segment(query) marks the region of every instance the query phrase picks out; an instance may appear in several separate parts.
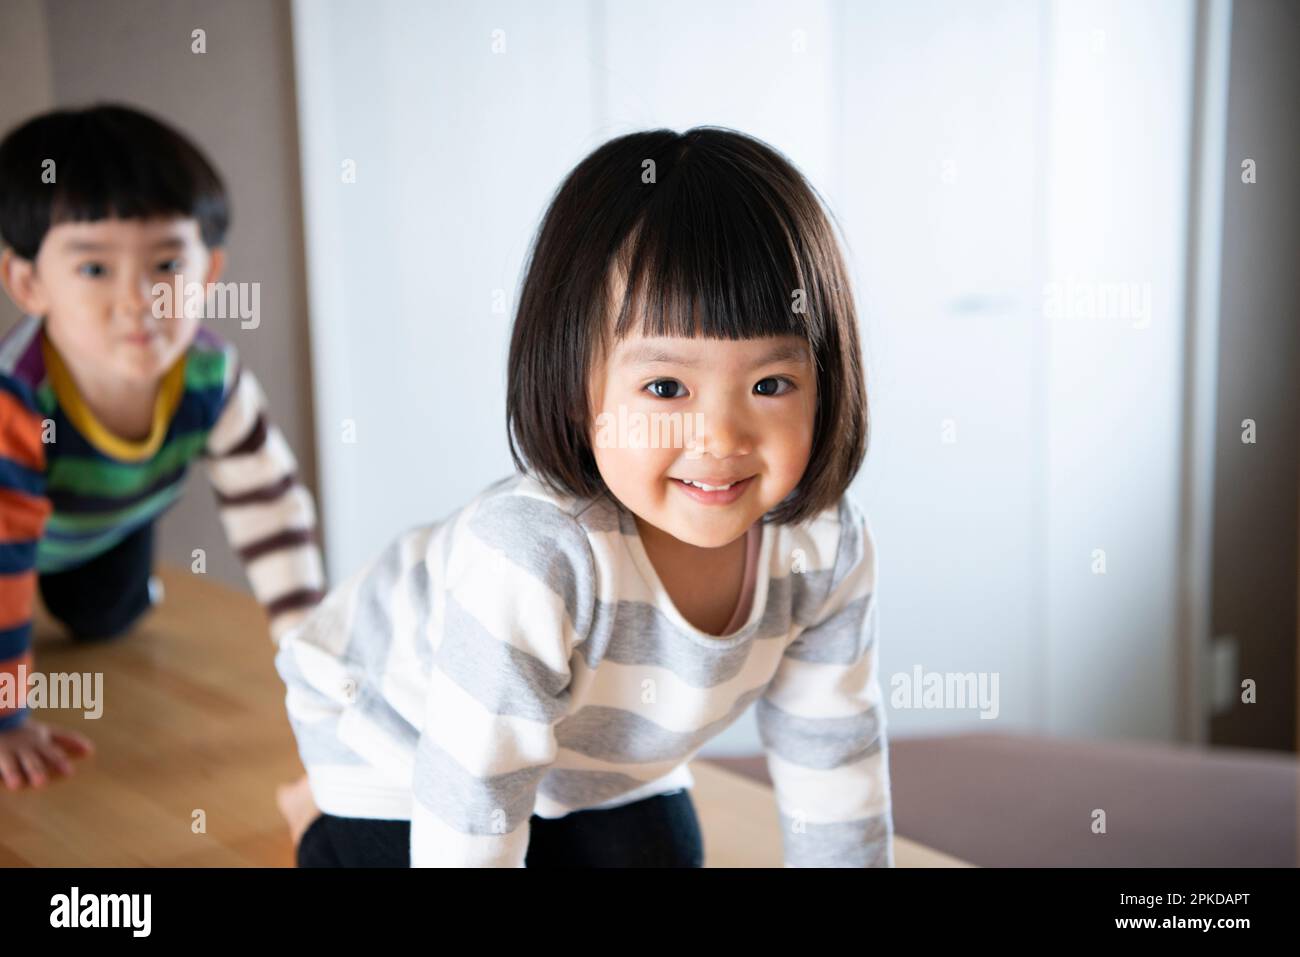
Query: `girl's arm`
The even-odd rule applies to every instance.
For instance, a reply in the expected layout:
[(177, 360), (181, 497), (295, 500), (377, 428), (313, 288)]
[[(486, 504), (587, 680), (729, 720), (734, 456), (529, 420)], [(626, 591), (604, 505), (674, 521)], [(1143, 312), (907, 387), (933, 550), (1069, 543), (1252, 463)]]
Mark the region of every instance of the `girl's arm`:
[(440, 644), (435, 655), (425, 720), (415, 756), (411, 832), (412, 867), (524, 867), (538, 785), (557, 755), (555, 725), (569, 712), (570, 656), (590, 630), (595, 604), (595, 573), (590, 544), (579, 523), (549, 503), (518, 494), (490, 497), (457, 523), (444, 571), (447, 583)]
[(893, 866), (893, 829), (885, 716), (877, 668), (876, 559), (869, 523), (847, 498), (841, 508), (841, 536), (827, 599), (817, 619), (786, 650), (778, 671), (758, 702), (756, 714), (778, 803), (786, 867), (856, 867)]

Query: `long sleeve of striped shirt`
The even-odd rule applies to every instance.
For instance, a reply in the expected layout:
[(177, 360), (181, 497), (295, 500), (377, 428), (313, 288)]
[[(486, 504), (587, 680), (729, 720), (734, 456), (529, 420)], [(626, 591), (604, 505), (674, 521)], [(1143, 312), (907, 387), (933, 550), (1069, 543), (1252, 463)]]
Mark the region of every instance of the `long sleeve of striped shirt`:
[(854, 507), (853, 520), (843, 523), (827, 598), (814, 623), (788, 645), (772, 681), (756, 705), (757, 720), (777, 798), (786, 867), (894, 867), (892, 814), (885, 715), (877, 669), (876, 555), (869, 522)]
[(519, 495), (489, 498), (460, 519), (467, 533), (455, 535), (444, 569), (447, 583), (441, 643), (435, 653), (423, 729), (415, 751), (411, 813), (411, 865), (415, 867), (524, 867), (538, 786), (557, 756), (556, 726), (570, 709), (571, 655), (591, 629), (595, 609), (596, 569), (588, 536), (573, 518), (548, 503)]
[(317, 519), (312, 496), (298, 478), (296, 459), (279, 429), (269, 418), (265, 396), (251, 371), (238, 362), (226, 402), (209, 435), (204, 451), (209, 477), (217, 497), (220, 517), (229, 541), (244, 564), (252, 590), (269, 615), (271, 636), (275, 643), (324, 598), (325, 575), (317, 540)]
[[(52, 507), (45, 493), (45, 447), (41, 440), (41, 416), (31, 408), (34, 403), (26, 386), (8, 376), (0, 376), (0, 680), (16, 690), (23, 671), (31, 668), (32, 611), (36, 586), (35, 554)], [(24, 722), (27, 710), (0, 699), (0, 732)]]

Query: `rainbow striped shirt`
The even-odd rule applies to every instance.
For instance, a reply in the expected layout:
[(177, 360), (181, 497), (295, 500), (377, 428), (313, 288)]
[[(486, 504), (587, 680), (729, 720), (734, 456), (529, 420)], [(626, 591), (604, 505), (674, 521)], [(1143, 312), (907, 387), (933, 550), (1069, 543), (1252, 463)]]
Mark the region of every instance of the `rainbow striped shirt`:
[[(181, 495), (188, 464), (196, 458), (205, 459), (228, 537), (244, 563), (253, 591), (268, 611), (274, 641), (323, 598), (324, 573), (316, 538), (316, 513), (311, 495), (296, 477), (297, 463), (278, 429), (268, 419), (264, 394), (250, 371), (242, 366), (232, 345), (202, 327), (186, 354), (163, 376), (150, 435), (141, 441), (126, 441), (105, 428), (82, 400), (66, 366), (45, 333), (43, 319), (27, 316), (0, 340), (0, 672), (18, 676), (20, 666), (31, 669), (32, 610), (38, 574), (72, 569), (107, 551), (132, 532), (159, 517)], [(26, 716), (23, 709), (0, 709), (0, 730), (19, 724)]]

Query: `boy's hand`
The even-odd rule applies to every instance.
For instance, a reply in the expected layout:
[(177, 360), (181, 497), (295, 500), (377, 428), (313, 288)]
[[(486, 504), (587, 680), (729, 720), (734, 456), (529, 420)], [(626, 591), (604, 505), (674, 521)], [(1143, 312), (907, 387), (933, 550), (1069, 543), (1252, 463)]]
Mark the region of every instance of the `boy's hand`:
[(281, 785), (277, 790), (277, 803), (289, 827), (293, 843), (296, 848), (302, 836), (310, 825), (321, 813), (315, 804), (306, 775), (291, 784)]
[(43, 787), (51, 773), (70, 775), (74, 770), (69, 757), (85, 757), (93, 753), (93, 746), (89, 739), (77, 733), (65, 731), (30, 719), (21, 726), (7, 731), (0, 731), (0, 777), (8, 790), (15, 791), (27, 786), (38, 788)]

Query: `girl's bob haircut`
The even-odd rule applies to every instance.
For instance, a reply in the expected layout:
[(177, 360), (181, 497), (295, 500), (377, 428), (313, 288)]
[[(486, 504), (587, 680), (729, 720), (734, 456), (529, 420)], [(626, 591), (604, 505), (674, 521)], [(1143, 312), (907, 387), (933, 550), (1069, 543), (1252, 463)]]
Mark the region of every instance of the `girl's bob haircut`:
[[(866, 457), (869, 423), (856, 313), (846, 269), (828, 213), (816, 192), (786, 157), (755, 138), (731, 129), (708, 126), (681, 132), (665, 129), (633, 133), (608, 141), (582, 160), (560, 185), (545, 214), (531, 249), (510, 344), (507, 395), (507, 429), (513, 463), (561, 493), (586, 498), (606, 492), (591, 446), (590, 374), (596, 359), (638, 326), (642, 335), (740, 340), (794, 334), (808, 342), (816, 368), (818, 397), (810, 459), (799, 484), (763, 521), (799, 523), (834, 505), (845, 492)], [(615, 301), (616, 276), (624, 280), (621, 301)]]

